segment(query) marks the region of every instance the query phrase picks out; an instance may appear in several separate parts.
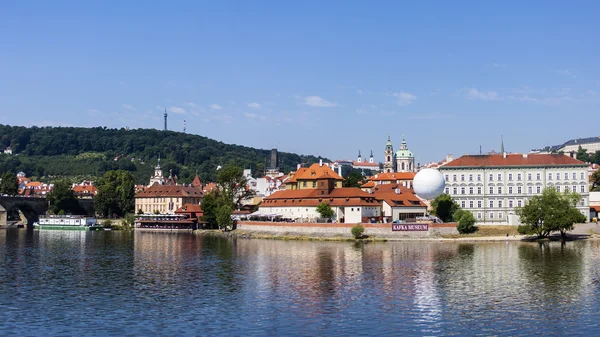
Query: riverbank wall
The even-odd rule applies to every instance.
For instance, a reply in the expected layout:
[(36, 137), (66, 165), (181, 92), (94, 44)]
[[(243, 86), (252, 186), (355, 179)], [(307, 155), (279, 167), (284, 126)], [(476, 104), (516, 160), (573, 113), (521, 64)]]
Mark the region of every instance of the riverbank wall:
[[(247, 231), (281, 235), (286, 234), (314, 237), (332, 236), (351, 237), (351, 228), (357, 224), (333, 223), (300, 223), (278, 222), (240, 221), (237, 224), (237, 229)], [(364, 235), (369, 237), (386, 238), (432, 238), (447, 235), (458, 234), (456, 227), (457, 223), (445, 223), (441, 224), (429, 223), (425, 224), (409, 223), (398, 224), (386, 223), (363, 223), (361, 224), (365, 229)]]

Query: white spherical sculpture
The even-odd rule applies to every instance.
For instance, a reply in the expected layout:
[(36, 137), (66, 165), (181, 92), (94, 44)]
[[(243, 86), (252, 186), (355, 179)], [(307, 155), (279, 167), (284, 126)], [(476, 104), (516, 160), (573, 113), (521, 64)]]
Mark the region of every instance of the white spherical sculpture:
[(434, 199), (443, 193), (445, 185), (445, 180), (442, 174), (436, 169), (427, 168), (419, 171), (415, 176), (413, 182), (413, 187), (416, 195), (426, 200), (430, 200)]

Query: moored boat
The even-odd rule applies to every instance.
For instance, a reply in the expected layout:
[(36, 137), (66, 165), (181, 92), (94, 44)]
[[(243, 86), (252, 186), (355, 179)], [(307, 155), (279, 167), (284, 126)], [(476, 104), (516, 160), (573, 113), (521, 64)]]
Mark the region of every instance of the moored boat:
[(70, 230), (96, 230), (103, 227), (97, 223), (96, 218), (83, 216), (79, 215), (47, 215), (45, 216), (40, 216), (39, 221), (33, 224), (35, 229), (47, 229)]

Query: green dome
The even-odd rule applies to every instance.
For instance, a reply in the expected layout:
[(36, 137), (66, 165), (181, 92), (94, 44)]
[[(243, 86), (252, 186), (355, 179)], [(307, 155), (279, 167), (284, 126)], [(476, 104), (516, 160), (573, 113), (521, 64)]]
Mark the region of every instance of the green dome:
[(401, 149), (396, 152), (396, 157), (399, 158), (405, 158), (409, 157), (410, 158), (414, 157), (413, 153), (409, 150), (408, 149), (404, 150)]

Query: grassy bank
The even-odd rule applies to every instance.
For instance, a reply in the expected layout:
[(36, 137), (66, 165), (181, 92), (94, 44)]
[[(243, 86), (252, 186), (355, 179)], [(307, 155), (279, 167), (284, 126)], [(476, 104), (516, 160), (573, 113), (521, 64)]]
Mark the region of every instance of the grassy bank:
[(456, 234), (442, 235), (443, 238), (478, 238), (489, 237), (510, 236), (508, 237), (521, 236), (517, 231), (517, 226), (505, 226), (499, 225), (497, 226), (478, 226), (476, 232), (469, 234)]
[(323, 235), (315, 236), (311, 236), (302, 234), (288, 233), (268, 233), (264, 232), (240, 230), (237, 230), (224, 232), (220, 230), (204, 230), (194, 231), (195, 234), (206, 236), (231, 237), (251, 239), (264, 239), (290, 241), (325, 241), (348, 242), (385, 242), (389, 240), (383, 238), (369, 237), (361, 239), (355, 239), (351, 237), (338, 235), (334, 236), (327, 236)]

